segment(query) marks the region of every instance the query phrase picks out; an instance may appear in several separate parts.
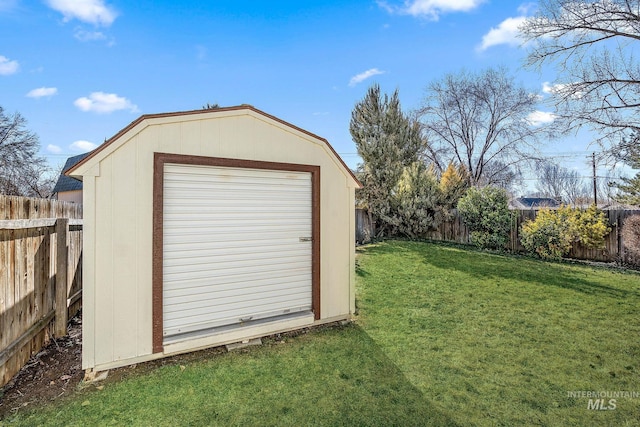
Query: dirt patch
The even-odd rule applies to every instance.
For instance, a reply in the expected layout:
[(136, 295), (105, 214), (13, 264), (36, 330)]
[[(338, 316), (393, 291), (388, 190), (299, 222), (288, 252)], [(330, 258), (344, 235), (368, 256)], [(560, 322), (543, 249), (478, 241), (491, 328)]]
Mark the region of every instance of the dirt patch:
[(31, 358), (15, 377), (0, 390), (0, 419), (22, 410), (27, 410), (34, 406), (48, 403), (74, 392), (84, 375), (81, 360), (81, 345), (82, 341), (81, 314), (69, 320), (68, 335), (59, 339), (53, 340), (44, 348)]

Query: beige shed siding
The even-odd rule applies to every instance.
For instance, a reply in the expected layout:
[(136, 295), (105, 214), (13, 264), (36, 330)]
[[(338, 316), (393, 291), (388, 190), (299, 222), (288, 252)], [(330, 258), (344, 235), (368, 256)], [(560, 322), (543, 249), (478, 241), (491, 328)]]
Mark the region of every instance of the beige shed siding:
[[(158, 358), (152, 354), (152, 269), (153, 157), (155, 152), (313, 165), (320, 166), (321, 214), (321, 319), (347, 318), (353, 311), (353, 276), (354, 246), (353, 191), (357, 184), (324, 142), (304, 133), (250, 110), (242, 110), (198, 115), (146, 119), (104, 149), (97, 158), (79, 166), (75, 174), (84, 175), (84, 203), (86, 221), (94, 224), (85, 230), (85, 254), (89, 259), (85, 264), (85, 287), (84, 296), (88, 313), (92, 306), (95, 317), (84, 319), (84, 339), (83, 368), (98, 368)], [(86, 175), (92, 167), (98, 175), (94, 178)]]

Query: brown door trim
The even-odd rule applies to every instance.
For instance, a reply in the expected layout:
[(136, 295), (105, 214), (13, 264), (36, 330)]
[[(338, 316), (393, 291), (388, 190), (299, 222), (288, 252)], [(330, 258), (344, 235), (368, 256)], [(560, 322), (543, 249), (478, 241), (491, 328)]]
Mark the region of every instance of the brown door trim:
[(316, 320), (320, 319), (320, 170), (320, 166), (223, 158), (161, 153), (154, 153), (153, 192), (153, 237), (152, 292), (153, 340), (153, 353), (163, 352), (163, 223), (164, 163), (255, 169), (306, 172), (311, 173), (312, 189), (312, 309)]

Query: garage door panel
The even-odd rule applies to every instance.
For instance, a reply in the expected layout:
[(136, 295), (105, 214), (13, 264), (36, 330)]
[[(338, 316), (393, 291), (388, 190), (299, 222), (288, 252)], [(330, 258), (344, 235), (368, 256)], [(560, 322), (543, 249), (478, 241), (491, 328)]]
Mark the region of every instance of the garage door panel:
[(239, 268), (251, 270), (256, 269), (264, 265), (270, 266), (275, 265), (283, 267), (295, 267), (297, 265), (306, 265), (309, 261), (304, 255), (300, 255), (299, 252), (289, 251), (290, 252), (258, 253), (249, 254), (242, 259), (238, 259), (245, 254), (241, 253), (222, 255), (211, 257), (204, 256), (187, 259), (185, 258), (173, 259), (165, 264), (165, 272), (169, 281), (171, 278), (170, 274), (175, 273), (181, 274), (186, 268), (190, 271), (209, 271), (214, 267), (221, 275), (225, 275), (222, 269), (229, 269), (234, 270), (237, 274)]
[[(252, 263), (248, 260), (243, 260), (230, 263), (218, 263), (213, 261), (204, 266), (200, 265), (196, 266), (186, 266), (181, 269), (176, 268), (165, 273), (165, 288), (170, 289), (174, 282), (179, 282), (193, 278), (214, 277), (221, 280), (226, 277), (235, 277), (239, 274), (269, 274), (273, 272), (277, 272), (283, 269), (289, 270), (308, 269), (311, 265), (311, 261), (302, 259), (297, 261), (290, 261), (273, 264), (270, 259)], [(215, 276), (210, 272), (215, 269), (216, 271)]]
[(194, 309), (187, 311), (183, 310), (167, 314), (165, 320), (167, 328), (174, 327), (178, 328), (183, 325), (187, 327), (189, 322), (199, 322), (206, 321), (217, 322), (221, 320), (231, 320), (228, 324), (243, 322), (255, 319), (267, 313), (272, 313), (275, 315), (281, 315), (283, 311), (291, 311), (295, 312), (303, 310), (309, 310), (310, 306), (307, 302), (307, 295), (301, 294), (297, 299), (293, 297), (284, 299), (280, 296), (268, 297), (249, 305), (246, 301), (242, 301), (228, 302), (217, 307), (215, 307), (217, 316), (213, 318), (208, 307)]
[[(280, 188), (286, 188), (290, 194), (295, 192), (304, 193), (305, 183), (297, 181), (297, 175), (292, 176), (287, 179), (267, 177), (271, 186), (265, 188), (260, 184), (264, 178), (264, 174), (260, 171), (260, 176), (253, 179), (245, 177), (238, 177), (238, 179), (226, 179), (215, 174), (203, 175), (194, 175), (184, 174), (180, 177), (174, 175), (170, 181), (166, 181), (166, 188), (171, 189), (179, 189), (183, 198), (189, 198), (190, 195), (197, 194), (198, 190), (203, 189), (232, 194), (237, 190), (249, 191), (253, 190), (262, 193), (276, 192)], [(199, 182), (198, 188), (194, 188), (191, 184), (195, 181)]]
[(252, 248), (232, 248), (227, 251), (223, 249), (211, 249), (198, 251), (194, 250), (192, 251), (186, 250), (182, 253), (177, 252), (175, 257), (172, 257), (171, 261), (164, 264), (168, 267), (176, 265), (187, 265), (191, 263), (201, 263), (205, 258), (210, 260), (214, 256), (219, 262), (227, 259), (231, 260), (236, 258), (241, 255), (246, 256), (250, 256), (256, 259), (271, 258), (275, 256), (280, 257), (289, 257), (299, 255), (299, 248), (293, 247), (293, 245), (286, 246), (279, 246), (278, 251)]
[[(215, 185), (205, 185), (199, 184), (196, 190), (190, 184), (194, 181), (184, 182), (184, 185), (175, 185), (168, 181), (165, 190), (175, 193), (177, 198), (188, 204), (192, 201), (197, 201), (203, 191), (210, 192), (215, 192), (226, 200), (237, 201), (244, 205), (276, 195), (283, 193), (282, 189), (286, 189), (286, 194), (282, 194), (283, 198), (279, 200), (279, 203), (286, 203), (294, 199), (298, 196), (303, 196), (306, 192), (304, 186), (285, 186), (273, 181), (269, 181), (269, 187), (265, 188), (262, 182), (258, 181), (248, 185), (229, 183), (226, 182)], [(246, 192), (254, 193), (256, 197), (249, 200), (240, 196)]]
[[(185, 238), (189, 235), (195, 235), (198, 230), (206, 230), (216, 226), (221, 222), (225, 222), (225, 233), (244, 233), (249, 232), (253, 234), (260, 233), (271, 233), (281, 231), (288, 232), (287, 236), (305, 237), (304, 230), (308, 224), (295, 219), (285, 217), (280, 220), (274, 218), (265, 220), (261, 219), (250, 220), (239, 218), (197, 220), (186, 217), (184, 221), (189, 221), (189, 224), (180, 225), (179, 231)], [(209, 232), (204, 234), (211, 236), (213, 233)], [(288, 224), (283, 224), (282, 221), (288, 221)], [(251, 226), (251, 231), (246, 230)]]
[[(304, 196), (305, 192), (302, 187), (287, 189), (286, 194), (282, 194), (285, 187), (274, 186), (266, 190), (260, 182), (254, 185), (248, 186), (238, 186), (233, 190), (219, 186), (204, 187), (197, 190), (183, 187), (170, 185), (164, 189), (170, 192), (177, 193), (177, 198), (188, 205), (193, 201), (197, 201), (201, 196), (203, 191), (210, 192), (215, 192), (228, 203), (233, 201), (237, 202), (241, 205), (247, 205), (261, 200), (272, 199), (274, 195), (283, 196), (277, 203), (285, 204), (290, 202), (300, 196)], [(247, 192), (251, 192), (255, 194), (255, 198), (248, 200), (240, 195)]]
[(184, 251), (189, 250), (197, 251), (204, 250), (213, 250), (226, 249), (231, 250), (236, 249), (262, 251), (272, 247), (276, 250), (280, 247), (285, 248), (285, 249), (300, 244), (299, 239), (272, 239), (251, 240), (249, 244), (242, 240), (229, 240), (218, 239), (217, 241), (206, 240), (190, 242), (189, 244), (182, 247), (178, 244), (174, 245), (175, 256), (179, 257)]
[(166, 291), (166, 295), (175, 302), (180, 298), (194, 295), (205, 294), (209, 292), (217, 292), (214, 287), (219, 286), (229, 287), (233, 289), (241, 287), (249, 292), (259, 292), (262, 287), (274, 285), (279, 286), (283, 286), (289, 283), (294, 283), (298, 284), (307, 279), (306, 269), (300, 269), (299, 271), (287, 272), (287, 275), (280, 272), (276, 272), (265, 279), (263, 274), (255, 275), (246, 275), (235, 278), (231, 277), (226, 280), (220, 280), (213, 284), (210, 277), (191, 281), (184, 283), (180, 283), (181, 287), (175, 286), (170, 290)]
[[(193, 220), (201, 222), (226, 220), (231, 219), (241, 220), (260, 221), (275, 220), (289, 218), (301, 224), (307, 224), (311, 221), (301, 216), (311, 208), (301, 209), (297, 206), (290, 209), (285, 206), (279, 210), (274, 212), (270, 211), (263, 211), (258, 205), (241, 211), (234, 212), (231, 208), (225, 210), (216, 208), (204, 208), (199, 212), (195, 211), (186, 213), (181, 212), (169, 213), (178, 216), (177, 220), (168, 220), (170, 225), (183, 226), (187, 225), (182, 220)], [(260, 219), (255, 217), (256, 210), (261, 213)], [(215, 209), (215, 212), (207, 212), (203, 209)]]
[[(250, 232), (231, 232), (227, 233), (223, 231), (215, 234), (215, 239), (213, 242), (211, 234), (202, 233), (198, 234), (194, 230), (189, 233), (183, 233), (186, 236), (183, 243), (179, 238), (181, 233), (174, 233), (165, 235), (166, 242), (165, 249), (169, 252), (176, 250), (178, 251), (186, 247), (184, 245), (199, 244), (204, 244), (211, 243), (211, 245), (230, 243), (228, 244), (238, 244), (241, 242), (252, 242), (258, 238), (262, 241), (271, 239), (276, 244), (289, 244), (299, 242), (299, 237), (306, 235), (300, 231), (296, 232), (285, 232), (281, 230), (279, 233), (274, 232), (264, 233), (258, 236)], [(187, 241), (186, 237), (189, 235)]]
[[(193, 296), (197, 298), (209, 292), (223, 291), (227, 289), (234, 289), (245, 288), (249, 289), (252, 287), (258, 288), (261, 286), (267, 286), (273, 283), (284, 286), (288, 283), (293, 283), (299, 286), (301, 282), (305, 280), (304, 269), (288, 276), (282, 277), (255, 280), (250, 283), (243, 281), (237, 281), (230, 279), (227, 281), (220, 281), (212, 282), (210, 278), (205, 278), (183, 282), (166, 293), (166, 296), (172, 300), (170, 304), (182, 297), (189, 298)], [(260, 289), (256, 289), (252, 292), (259, 293)]]
[(198, 245), (198, 247), (189, 247), (185, 245), (184, 249), (174, 250), (171, 256), (171, 262), (179, 262), (183, 259), (189, 259), (199, 257), (208, 257), (228, 255), (242, 255), (251, 256), (269, 253), (294, 253), (299, 251), (300, 241), (288, 242), (284, 241), (276, 244), (270, 245), (234, 246), (226, 242), (221, 242), (216, 246), (211, 246), (206, 244)]
[(187, 311), (183, 310), (166, 314), (165, 319), (165, 328), (189, 328), (192, 322), (200, 323), (205, 322), (215, 323), (219, 326), (256, 320), (260, 318), (264, 318), (265, 313), (275, 316), (285, 313), (296, 313), (301, 311), (310, 310), (311, 306), (307, 301), (307, 295), (299, 295), (298, 299), (292, 298), (284, 299), (280, 296), (268, 297), (249, 305), (246, 301), (229, 302), (223, 305), (212, 308), (216, 310), (217, 316), (213, 317), (210, 314), (211, 308), (207, 307), (191, 309)]
[(260, 303), (247, 308), (243, 312), (243, 308), (236, 305), (232, 306), (228, 305), (222, 308), (225, 311), (218, 311), (218, 316), (214, 318), (210, 316), (208, 311), (202, 314), (192, 315), (188, 317), (169, 320), (165, 319), (164, 331), (164, 336), (171, 336), (201, 330), (244, 323), (281, 315), (298, 313), (310, 310), (310, 305), (304, 305), (296, 306), (294, 301), (270, 301), (264, 300)]
[[(169, 221), (165, 225), (171, 227), (173, 235), (178, 234), (182, 235), (187, 234), (196, 235), (195, 231), (199, 229), (202, 232), (211, 235), (210, 226), (216, 227), (223, 221), (228, 228), (233, 228), (234, 232), (243, 230), (248, 231), (245, 227), (253, 227), (249, 232), (256, 233), (274, 234), (274, 232), (289, 231), (291, 236), (294, 233), (302, 233), (310, 227), (310, 222), (299, 219), (300, 214), (295, 212), (288, 212), (282, 215), (274, 214), (271, 215), (267, 214), (260, 218), (255, 218), (255, 214), (244, 214), (233, 215), (232, 213), (220, 214), (210, 217), (199, 217), (195, 214), (185, 215), (177, 214), (183, 217), (183, 220), (189, 222)], [(284, 220), (288, 224), (283, 224)]]
[(213, 327), (233, 325), (250, 318), (254, 320), (272, 316), (311, 310), (311, 260), (312, 244), (304, 239), (311, 237), (312, 229), (311, 173), (202, 166), (165, 164), (163, 198), (163, 309), (164, 335), (169, 336)]
[[(193, 165), (187, 165), (189, 170), (184, 169), (185, 165), (175, 164), (165, 164), (165, 170), (170, 172), (179, 171), (181, 175), (174, 175), (171, 181), (189, 181), (196, 180), (202, 182), (203, 185), (220, 182), (246, 182), (245, 178), (254, 178), (254, 181), (264, 179), (264, 170), (248, 168), (222, 167), (216, 167)], [(294, 171), (290, 172), (286, 171), (282, 171), (277, 175), (272, 175), (268, 178), (273, 181), (280, 181), (287, 185), (296, 185), (294, 180), (299, 177), (299, 173)], [(214, 181), (206, 179), (211, 176), (217, 176), (221, 180)]]
[[(198, 310), (202, 308), (204, 313), (209, 313), (211, 308), (215, 307), (219, 311), (225, 311), (234, 304), (238, 306), (246, 306), (247, 304), (244, 300), (246, 296), (251, 296), (257, 289), (248, 289), (242, 288), (238, 290), (234, 289), (218, 290), (214, 287), (209, 293), (177, 297), (173, 302), (165, 307), (167, 314), (167, 319), (185, 317), (185, 313), (189, 315), (199, 314)], [(306, 298), (311, 296), (306, 290), (301, 291), (298, 283), (294, 282), (288, 284), (284, 283), (277, 286), (265, 287), (259, 290), (262, 302), (272, 300), (283, 303), (287, 301), (302, 301), (299, 305), (304, 305), (307, 303)], [(250, 307), (255, 307), (259, 303), (252, 303)]]
[[(256, 203), (248, 203), (245, 201), (237, 201), (227, 200), (224, 202), (198, 205), (184, 204), (177, 206), (170, 210), (169, 214), (198, 214), (207, 217), (213, 217), (224, 214), (250, 214), (255, 213)], [(285, 202), (281, 201), (275, 205), (270, 202), (268, 206), (261, 206), (260, 210), (263, 215), (267, 216), (270, 214), (297, 213), (303, 213), (308, 211), (310, 204), (306, 205), (302, 205), (294, 198)]]
[[(270, 277), (280, 277), (307, 271), (312, 265), (309, 260), (299, 260), (296, 262), (290, 261), (286, 263), (272, 264), (267, 260), (261, 264), (257, 265), (250, 264), (247, 260), (242, 264), (235, 262), (232, 266), (227, 263), (219, 263), (215, 261), (208, 262), (209, 267), (199, 265), (191, 267), (186, 263), (179, 265), (173, 265), (165, 274), (165, 281), (171, 285), (167, 288), (180, 287), (182, 283), (191, 286), (186, 283), (192, 279), (205, 278), (209, 277), (220, 283), (230, 283), (236, 281), (249, 281), (260, 277), (266, 274)], [(215, 276), (210, 274), (210, 270), (217, 267), (218, 270)], [(185, 274), (184, 270), (189, 270), (190, 277)], [(244, 268), (239, 269), (240, 266)]]
[[(220, 212), (225, 213), (236, 213), (252, 212), (257, 208), (261, 209), (264, 208), (264, 213), (275, 212), (289, 212), (293, 210), (299, 212), (306, 211), (311, 205), (311, 203), (301, 204), (300, 198), (305, 196), (305, 194), (291, 194), (281, 195), (282, 192), (276, 192), (272, 194), (264, 192), (258, 193), (252, 196), (254, 199), (248, 201), (236, 192), (225, 195), (221, 193), (216, 194), (220, 200), (207, 200), (202, 203), (198, 203), (198, 198), (194, 195), (193, 200), (175, 200), (179, 205), (171, 207), (168, 213), (199, 213), (203, 215), (215, 215)], [(202, 197), (202, 193), (210, 192), (208, 190), (201, 190), (199, 196)], [(284, 197), (280, 200), (274, 201), (274, 197)]]

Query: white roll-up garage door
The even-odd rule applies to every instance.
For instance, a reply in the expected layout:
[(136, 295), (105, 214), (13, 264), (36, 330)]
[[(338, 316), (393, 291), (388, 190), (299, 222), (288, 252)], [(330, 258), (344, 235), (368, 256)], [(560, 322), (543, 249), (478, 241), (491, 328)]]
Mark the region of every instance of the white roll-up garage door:
[(312, 305), (312, 218), (311, 173), (197, 165), (164, 164), (163, 225), (163, 332), (165, 337), (239, 324), (291, 313), (309, 312)]

